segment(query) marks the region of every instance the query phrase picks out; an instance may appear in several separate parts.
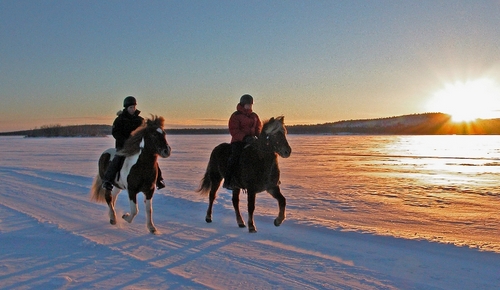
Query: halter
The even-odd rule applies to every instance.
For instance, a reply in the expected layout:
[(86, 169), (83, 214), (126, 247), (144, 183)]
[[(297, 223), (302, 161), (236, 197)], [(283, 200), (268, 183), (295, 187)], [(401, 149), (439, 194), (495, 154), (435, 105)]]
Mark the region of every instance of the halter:
[[(272, 135), (266, 134), (265, 135), (265, 142), (263, 143), (259, 143), (261, 146), (257, 146), (258, 151), (276, 153), (277, 149), (275, 144), (271, 144), (271, 139)], [(265, 146), (262, 146), (263, 144)]]

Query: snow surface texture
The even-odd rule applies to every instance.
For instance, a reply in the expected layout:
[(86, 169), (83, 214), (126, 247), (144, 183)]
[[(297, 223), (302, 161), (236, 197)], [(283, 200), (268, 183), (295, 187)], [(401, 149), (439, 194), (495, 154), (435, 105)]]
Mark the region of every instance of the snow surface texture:
[[(288, 160), (281, 159), (283, 192), (288, 199), (287, 220), (278, 228), (272, 224), (277, 211), (277, 203), (265, 193), (258, 194), (255, 216), (258, 233), (251, 234), (237, 226), (229, 192), (221, 188), (214, 210), (214, 222), (208, 225), (204, 220), (208, 198), (194, 192), (204, 172), (211, 149), (220, 142), (226, 141), (228, 136), (168, 136), (173, 156), (160, 162), (168, 188), (156, 192), (153, 199), (154, 221), (161, 233), (152, 236), (145, 228), (144, 203), (139, 204), (139, 214), (131, 225), (120, 219), (115, 226), (109, 224), (106, 205), (89, 202), (89, 193), (100, 153), (114, 144), (112, 138), (25, 139), (18, 137), (0, 137), (0, 288), (5, 289), (244, 289), (498, 289), (500, 285), (500, 254), (496, 251), (497, 245), (485, 250), (456, 245), (446, 240), (430, 241), (424, 238), (408, 239), (396, 228), (386, 235), (380, 235), (386, 228), (380, 213), (374, 217), (371, 232), (369, 214), (363, 225), (349, 218), (349, 214), (358, 216), (364, 212), (372, 213), (373, 204), (351, 200), (329, 203), (330, 211), (317, 218), (312, 213), (320, 215), (319, 210), (328, 211), (311, 196), (299, 197), (312, 191), (318, 199), (332, 200), (329, 196), (319, 194), (314, 187), (331, 182), (323, 179), (323, 172), (299, 172), (305, 165), (302, 158), (309, 153), (298, 145), (314, 137), (288, 136), (294, 151)], [(119, 195), (116, 208), (119, 216), (130, 209), (126, 191)], [(352, 179), (352, 175), (335, 176), (340, 183), (361, 186), (361, 178)], [(498, 196), (493, 190), (485, 198), (492, 198), (498, 210)], [(241, 211), (246, 216), (245, 195), (241, 195)], [(312, 177), (308, 184), (295, 178), (304, 175)], [(498, 237), (498, 222), (490, 231)], [(415, 227), (413, 220), (407, 219), (406, 227)], [(342, 211), (344, 215), (335, 216), (336, 209)], [(385, 195), (378, 202), (383, 206)], [(437, 185), (428, 184), (429, 191)], [(426, 188), (419, 188), (423, 196)], [(452, 190), (457, 185), (450, 181)], [(371, 180), (379, 178), (374, 173)], [(425, 223), (422, 217), (417, 222)], [(476, 244), (482, 242), (475, 237)]]

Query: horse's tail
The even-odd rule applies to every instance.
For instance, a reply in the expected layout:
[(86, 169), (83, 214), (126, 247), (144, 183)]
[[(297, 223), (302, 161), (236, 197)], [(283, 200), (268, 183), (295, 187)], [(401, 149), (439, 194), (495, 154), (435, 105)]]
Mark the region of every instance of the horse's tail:
[(102, 188), (102, 180), (101, 176), (104, 176), (106, 170), (108, 166), (110, 161), (114, 156), (116, 151), (113, 147), (103, 152), (100, 157), (98, 163), (98, 173), (94, 179), (91, 187), (90, 196), (90, 200), (99, 203), (106, 203), (105, 196), (106, 190)]
[(226, 143), (222, 143), (214, 148), (210, 156), (206, 171), (203, 178), (201, 179), (199, 187), (196, 192), (200, 192), (202, 195), (206, 195), (212, 190), (216, 190), (220, 185), (221, 180), (223, 179), (224, 173), (226, 169), (228, 161), (227, 160), (231, 151), (230, 144)]
[(203, 178), (201, 179), (199, 187), (196, 191), (203, 195), (207, 195), (208, 194), (212, 184), (211, 185), (210, 172), (210, 162), (208, 166)]
[(91, 187), (90, 198), (91, 201), (99, 203), (106, 203), (105, 196), (106, 190), (102, 188), (102, 180), (99, 174), (97, 174), (93, 181), (93, 183)]

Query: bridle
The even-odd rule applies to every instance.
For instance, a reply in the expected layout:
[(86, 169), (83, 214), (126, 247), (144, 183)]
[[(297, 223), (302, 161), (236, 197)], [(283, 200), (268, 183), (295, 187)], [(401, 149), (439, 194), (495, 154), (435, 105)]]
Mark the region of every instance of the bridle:
[(280, 134), (278, 133), (284, 134), (280, 131), (278, 131), (278, 132), (274, 134), (270, 134), (264, 133), (262, 137), (264, 137), (264, 142), (261, 141), (259, 143), (258, 150), (261, 151), (269, 153), (269, 152), (276, 153), (278, 152), (278, 146), (280, 145), (280, 141), (272, 140), (276, 138), (276, 134)]
[[(161, 144), (160, 138), (155, 134), (161, 134), (163, 138), (166, 134), (165, 131), (160, 127), (158, 127), (152, 131), (149, 135), (150, 135), (149, 138), (152, 143), (153, 147), (157, 150), (154, 151), (157, 151), (157, 154), (160, 154), (159, 149), (161, 147), (160, 142)], [(141, 149), (144, 149), (144, 137), (142, 147)], [(166, 145), (169, 146), (168, 142), (166, 142)]]

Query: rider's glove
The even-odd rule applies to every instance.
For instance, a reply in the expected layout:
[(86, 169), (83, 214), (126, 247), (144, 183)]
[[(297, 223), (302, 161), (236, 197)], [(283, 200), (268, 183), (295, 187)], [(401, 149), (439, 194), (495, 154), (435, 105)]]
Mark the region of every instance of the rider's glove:
[(256, 141), (257, 139), (257, 137), (255, 136), (251, 136), (249, 135), (244, 137), (244, 142), (248, 144), (250, 144)]

